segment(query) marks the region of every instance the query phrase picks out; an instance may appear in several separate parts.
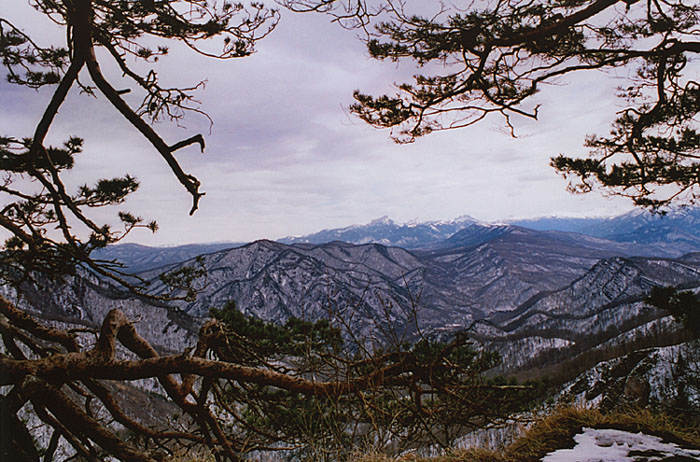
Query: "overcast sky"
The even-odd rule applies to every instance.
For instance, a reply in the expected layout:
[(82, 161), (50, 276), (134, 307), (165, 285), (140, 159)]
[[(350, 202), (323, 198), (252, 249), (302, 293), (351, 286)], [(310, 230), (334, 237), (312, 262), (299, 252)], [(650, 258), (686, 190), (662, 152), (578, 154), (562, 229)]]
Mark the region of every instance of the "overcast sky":
[[(190, 198), (149, 144), (100, 97), (94, 99), (73, 91), (51, 129), (49, 141), (60, 144), (69, 134), (86, 138), (86, 145), (68, 182), (74, 186), (100, 178), (128, 173), (138, 177), (143, 186), (120, 208), (159, 222), (161, 228), (154, 236), (145, 231), (133, 234), (129, 240), (149, 245), (169, 245), (195, 242), (242, 241), (304, 234), (364, 222), (386, 215), (400, 222), (411, 220), (448, 220), (465, 214), (487, 221), (540, 216), (595, 216), (620, 214), (632, 208), (628, 201), (605, 198), (596, 193), (578, 197), (565, 192), (566, 183), (549, 166), (549, 158), (559, 153), (584, 155), (583, 142), (587, 133), (606, 134), (619, 103), (613, 96), (618, 82), (614, 76), (593, 73), (577, 75), (543, 89), (532, 104), (542, 103), (539, 121), (515, 119), (517, 138), (510, 137), (499, 118), (488, 119), (471, 128), (431, 134), (410, 145), (394, 145), (387, 132), (373, 129), (346, 112), (354, 89), (373, 94), (392, 92), (392, 83), (411, 75), (412, 67), (370, 60), (356, 34), (330, 23), (328, 16), (284, 13), (276, 30), (260, 44), (252, 57), (222, 62), (176, 51), (157, 65), (163, 84), (190, 84), (206, 78), (206, 88), (198, 94), (202, 107), (215, 121), (210, 133), (208, 122), (197, 115), (188, 116), (182, 129), (163, 122), (155, 127), (171, 143), (203, 131), (208, 145), (203, 156), (195, 146), (176, 153), (185, 171), (198, 176), (206, 193), (195, 216), (189, 217)], [(9, 85), (0, 83), (0, 124), (2, 135), (31, 136), (52, 89), (36, 91)], [(63, 38), (39, 16), (16, 9), (15, 20), (40, 33), (43, 43)], [(107, 221), (114, 210), (97, 216)]]

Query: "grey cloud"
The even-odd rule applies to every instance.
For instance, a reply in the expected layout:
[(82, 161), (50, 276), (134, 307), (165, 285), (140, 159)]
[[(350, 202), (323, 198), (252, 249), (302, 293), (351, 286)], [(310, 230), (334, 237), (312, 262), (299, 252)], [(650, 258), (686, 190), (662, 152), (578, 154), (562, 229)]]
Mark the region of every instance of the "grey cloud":
[[(250, 58), (221, 62), (194, 56), (177, 47), (157, 65), (162, 79), (169, 84), (190, 84), (206, 78), (208, 86), (196, 96), (215, 122), (210, 136), (207, 120), (195, 116), (186, 118), (183, 129), (164, 122), (155, 126), (169, 142), (201, 131), (207, 136), (207, 150), (203, 156), (193, 147), (176, 153), (185, 170), (198, 176), (207, 192), (195, 217), (188, 217), (189, 199), (155, 151), (104, 100), (71, 94), (50, 135), (58, 139), (67, 134), (86, 136), (87, 145), (71, 184), (128, 172), (142, 179), (142, 188), (123, 208), (159, 221), (162, 229), (154, 236), (139, 232), (132, 239), (151, 245), (201, 241), (240, 240), (308, 233), (319, 229), (368, 221), (384, 214), (399, 220), (452, 218), (466, 213), (490, 221), (512, 216), (617, 212), (626, 204), (596, 196), (572, 196), (564, 191), (564, 183), (548, 168), (548, 158), (560, 152), (579, 153), (585, 133), (607, 131), (606, 123), (615, 109), (608, 96), (616, 82), (597, 76), (576, 77), (571, 85), (544, 88), (533, 103), (542, 103), (540, 122), (516, 119), (517, 140), (501, 132), (502, 121), (496, 118), (469, 129), (433, 134), (409, 146), (398, 146), (388, 141), (388, 132), (371, 129), (344, 112), (355, 88), (374, 93), (392, 92), (392, 82), (408, 79), (415, 70), (412, 66), (371, 61), (353, 33), (339, 28), (320, 15), (285, 15), (277, 31), (259, 44), (259, 51)], [(12, 89), (0, 82), (3, 102), (0, 112), (2, 126), (25, 135), (32, 132), (48, 94)], [(115, 210), (98, 215), (108, 222)]]

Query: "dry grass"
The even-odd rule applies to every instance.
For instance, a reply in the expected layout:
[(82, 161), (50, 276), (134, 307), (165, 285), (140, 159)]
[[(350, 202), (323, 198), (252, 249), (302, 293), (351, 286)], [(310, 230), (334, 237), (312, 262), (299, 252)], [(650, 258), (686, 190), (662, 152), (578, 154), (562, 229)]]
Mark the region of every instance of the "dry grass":
[(176, 455), (169, 460), (169, 462), (215, 462), (215, 458), (212, 454), (207, 451), (204, 451), (198, 454), (188, 453), (184, 454)]
[[(568, 407), (559, 409), (539, 421), (522, 437), (502, 451), (493, 451), (477, 448), (453, 451), (443, 456), (428, 458), (412, 454), (394, 458), (381, 454), (366, 454), (355, 457), (351, 462), (535, 462), (540, 460), (544, 455), (557, 449), (574, 447), (573, 437), (585, 427), (602, 428), (612, 428), (634, 432), (644, 432), (690, 448), (700, 448), (700, 428), (684, 427), (667, 415), (644, 410), (637, 410), (624, 413), (619, 412), (603, 413), (597, 410), (577, 407)], [(198, 456), (183, 456), (172, 460), (179, 462), (213, 462), (214, 458), (210, 454)]]
[(700, 429), (684, 427), (667, 415), (644, 410), (637, 410), (625, 413), (613, 412), (604, 414), (597, 410), (571, 407), (561, 409), (546, 417), (533, 426), (528, 432), (505, 450), (503, 459), (496, 460), (531, 462), (539, 461), (546, 453), (562, 448), (570, 448), (574, 446), (573, 436), (580, 432), (583, 427), (604, 428), (612, 428), (634, 432), (641, 432), (661, 437), (666, 440), (678, 443), (688, 447), (700, 447)]
[(359, 457), (352, 462), (537, 462), (546, 454), (557, 449), (574, 447), (573, 437), (585, 427), (602, 428), (612, 428), (634, 432), (642, 432), (661, 437), (666, 440), (692, 448), (700, 448), (700, 429), (684, 427), (669, 416), (644, 410), (638, 410), (625, 413), (616, 412), (604, 414), (597, 410), (572, 407), (559, 409), (538, 422), (522, 437), (502, 451), (490, 451), (482, 449), (456, 450), (449, 454), (434, 458), (427, 458), (410, 455), (395, 459), (376, 454)]
[(406, 455), (399, 458), (392, 458), (388, 456), (380, 454), (376, 454), (364, 455), (353, 460), (352, 462), (506, 462), (499, 452), (476, 448), (462, 450), (456, 450), (448, 454), (432, 458), (423, 457), (412, 454)]

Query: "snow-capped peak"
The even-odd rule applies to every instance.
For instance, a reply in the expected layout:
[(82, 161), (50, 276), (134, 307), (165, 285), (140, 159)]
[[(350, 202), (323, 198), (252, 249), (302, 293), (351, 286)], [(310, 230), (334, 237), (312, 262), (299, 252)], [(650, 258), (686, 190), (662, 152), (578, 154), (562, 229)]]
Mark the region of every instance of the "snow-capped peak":
[(369, 226), (378, 225), (392, 225), (396, 223), (386, 215), (379, 218), (370, 221)]

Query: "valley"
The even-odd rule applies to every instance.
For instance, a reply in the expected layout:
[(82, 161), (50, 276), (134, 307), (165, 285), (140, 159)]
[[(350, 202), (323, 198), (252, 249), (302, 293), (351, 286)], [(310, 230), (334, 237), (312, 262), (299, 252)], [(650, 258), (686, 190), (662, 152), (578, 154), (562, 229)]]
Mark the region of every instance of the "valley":
[[(686, 222), (700, 213), (684, 211), (685, 222), (676, 216), (661, 227), (658, 222), (667, 219), (636, 214), (637, 226), (629, 215), (605, 222), (593, 219), (589, 230), (609, 229), (612, 237), (624, 235), (623, 241), (558, 230), (540, 230), (505, 224), (487, 224), (464, 218), (454, 222), (399, 225), (385, 218), (371, 223), (280, 242), (265, 240), (242, 245), (188, 246), (184, 248), (142, 249), (127, 245), (101, 250), (101, 259), (119, 258), (135, 273), (149, 282), (149, 292), (159, 296), (169, 290), (158, 278), (161, 273), (190, 265), (201, 265), (206, 271), (204, 287), (194, 301), (160, 305), (112, 290), (95, 277), (77, 278), (65, 289), (52, 288), (35, 299), (48, 299), (53, 309), (41, 308), (43, 315), (52, 312), (65, 319), (78, 318), (82, 322), (98, 322), (114, 305), (163, 328), (147, 332), (149, 340), (173, 352), (184, 348), (212, 308), (220, 308), (233, 299), (242, 312), (269, 321), (282, 322), (292, 317), (311, 320), (333, 318), (362, 337), (375, 338), (383, 332), (409, 341), (423, 335), (447, 336), (461, 331), (502, 355), (501, 372), (507, 373), (534, 367), (551, 367), (562, 358), (561, 350), (578, 356), (600, 347), (615, 351), (646, 336), (663, 338), (666, 344), (681, 334), (667, 316), (642, 301), (652, 286), (676, 286), (690, 289), (700, 286), (700, 253), (678, 254), (685, 250), (697, 250)], [(407, 242), (420, 242), (421, 248), (407, 248), (364, 241)], [(326, 238), (352, 238), (357, 242), (312, 242)], [(659, 231), (655, 240), (647, 226), (650, 219)], [(619, 220), (630, 232), (621, 235), (614, 221)], [(640, 243), (628, 237), (636, 233), (644, 236)], [(581, 220), (574, 221), (579, 228), (586, 229)], [(195, 263), (193, 251), (201, 254)]]
[[(135, 329), (163, 355), (191, 351), (212, 308), (220, 309), (233, 300), (243, 314), (282, 325), (293, 317), (309, 321), (327, 319), (340, 328), (346, 340), (368, 342), (354, 347), (411, 344), (422, 339), (448, 339), (466, 335), (477, 349), (497, 353), (501, 361), (486, 374), (490, 377), (502, 375), (525, 380), (546, 380), (555, 402), (605, 406), (610, 410), (632, 403), (657, 406), (675, 406), (682, 402), (691, 410), (700, 407), (697, 364), (698, 345), (670, 315), (646, 304), (644, 300), (653, 286), (672, 286), (693, 290), (700, 289), (700, 248), (679, 223), (661, 226), (655, 239), (645, 223), (649, 218), (643, 216), (638, 230), (624, 217), (629, 232), (620, 240), (556, 229), (535, 229), (507, 223), (488, 224), (465, 218), (451, 223), (398, 225), (387, 219), (292, 240), (153, 248), (128, 244), (101, 249), (99, 259), (123, 262), (126, 272), (147, 282), (148, 292), (154, 296), (185, 296), (185, 291), (172, 291), (159, 276), (188, 267), (204, 270), (204, 275), (194, 283), (201, 289), (193, 300), (160, 301), (119, 290), (90, 272), (82, 271), (61, 281), (25, 286), (21, 297), (5, 286), (2, 294), (17, 301), (19, 307), (56, 327), (88, 332), (98, 329), (110, 310), (118, 307), (134, 324)], [(120, 389), (135, 402), (150, 402), (155, 412), (168, 412), (168, 402), (157, 398), (164, 393), (154, 380), (141, 380)], [(518, 432), (498, 430), (463, 436), (463, 441), (505, 445)], [(392, 242), (420, 242), (420, 247), (400, 247)], [(82, 343), (90, 345), (90, 335), (81, 334)], [(638, 241), (629, 237), (636, 233), (645, 236)], [(600, 220), (595, 220), (595, 229), (603, 229)], [(328, 242), (310, 242), (324, 238), (335, 238)]]

